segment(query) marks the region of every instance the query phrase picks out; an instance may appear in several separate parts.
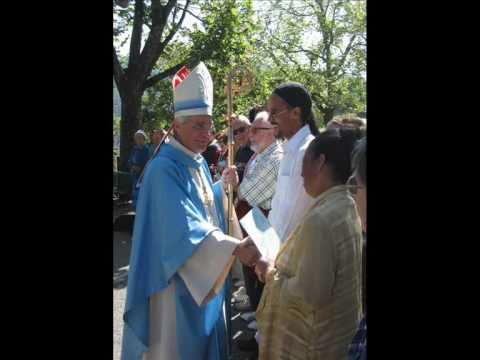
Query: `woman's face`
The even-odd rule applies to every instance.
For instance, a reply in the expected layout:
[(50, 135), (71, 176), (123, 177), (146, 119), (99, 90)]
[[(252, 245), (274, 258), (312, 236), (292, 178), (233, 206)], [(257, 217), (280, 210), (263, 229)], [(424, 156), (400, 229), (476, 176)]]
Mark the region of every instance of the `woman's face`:
[(234, 136), (234, 140), (237, 145), (241, 147), (242, 146), (246, 146), (248, 143), (249, 139), (248, 135), (249, 131), (249, 126), (239, 121), (234, 121), (232, 125)]
[(135, 144), (138, 145), (143, 145), (145, 144), (145, 140), (144, 136), (140, 134), (136, 134), (134, 137)]
[(310, 196), (315, 197), (318, 195), (316, 189), (317, 188), (316, 184), (316, 180), (318, 175), (319, 167), (319, 163), (318, 159), (313, 161), (311, 152), (307, 150), (304, 156), (302, 166), (302, 170), (301, 174), (304, 179), (304, 186), (305, 190)]

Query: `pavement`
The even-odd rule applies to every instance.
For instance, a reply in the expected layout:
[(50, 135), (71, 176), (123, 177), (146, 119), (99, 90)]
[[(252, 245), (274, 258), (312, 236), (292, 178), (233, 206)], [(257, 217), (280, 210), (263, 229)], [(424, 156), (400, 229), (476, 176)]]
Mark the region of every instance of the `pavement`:
[[(123, 313), (126, 296), (126, 288), (128, 276), (128, 266), (131, 248), (131, 234), (126, 231), (114, 231), (113, 235), (113, 250), (114, 254), (113, 269), (113, 301), (114, 305), (113, 314), (114, 321), (113, 332), (114, 337), (113, 342), (114, 360), (120, 360), (121, 348), (121, 343), (123, 331)], [(258, 358), (253, 353), (239, 351), (236, 341), (240, 339), (245, 339), (254, 335), (254, 331), (247, 328), (248, 323), (241, 318), (239, 312), (232, 307), (231, 321), (232, 327), (232, 355), (230, 360), (253, 360)], [(127, 204), (116, 203), (114, 206), (114, 220), (121, 215), (127, 216), (131, 209)], [(234, 286), (233, 291), (238, 290)]]

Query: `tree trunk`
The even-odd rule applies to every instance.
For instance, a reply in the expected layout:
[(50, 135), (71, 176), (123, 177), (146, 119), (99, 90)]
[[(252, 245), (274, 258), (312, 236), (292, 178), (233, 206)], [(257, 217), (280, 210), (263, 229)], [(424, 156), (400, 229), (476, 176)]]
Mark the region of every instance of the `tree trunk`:
[(120, 142), (120, 158), (119, 171), (127, 171), (127, 162), (134, 145), (134, 134), (140, 127), (140, 121), (141, 103), (142, 93), (138, 89), (137, 91), (126, 91), (121, 100), (121, 114), (122, 116), (120, 126), (120, 131), (121, 135)]

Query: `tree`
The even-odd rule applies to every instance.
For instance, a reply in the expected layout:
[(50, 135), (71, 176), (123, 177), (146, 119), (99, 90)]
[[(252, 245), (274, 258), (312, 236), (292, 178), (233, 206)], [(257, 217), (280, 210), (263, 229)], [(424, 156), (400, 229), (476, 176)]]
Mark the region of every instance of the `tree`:
[[(114, 77), (120, 94), (122, 111), (121, 132), (120, 166), (124, 169), (130, 152), (134, 144), (133, 139), (134, 132), (142, 125), (142, 97), (146, 90), (151, 88), (160, 81), (174, 75), (184, 64), (192, 68), (200, 61), (214, 58), (216, 63), (224, 65), (232, 59), (232, 51), (239, 51), (237, 40), (232, 34), (241, 26), (246, 13), (251, 6), (251, 0), (227, 0), (223, 1), (217, 0), (206, 1), (194, 0), (186, 0), (182, 2), (174, 0), (136, 0), (130, 2), (126, 8), (121, 8), (114, 3), (114, 38), (118, 39), (130, 32), (130, 45), (128, 59), (120, 59), (114, 46), (113, 53)], [(203, 25), (204, 30), (196, 26), (192, 29), (182, 28), (182, 24), (187, 14), (199, 20)], [(185, 38), (191, 40), (185, 43)]]
[[(252, 15), (252, 0), (192, 1), (187, 13), (197, 19), (200, 25), (194, 24), (189, 28), (178, 28), (177, 36), (172, 38), (166, 46), (140, 91), (139, 109), (135, 121), (131, 121), (131, 116), (122, 113), (122, 144), (125, 142), (133, 144), (130, 140), (133, 135), (124, 134), (124, 122), (130, 124), (132, 134), (141, 125), (147, 130), (158, 127), (165, 127), (170, 124), (173, 114), (173, 97), (170, 78), (182, 65), (194, 66), (198, 61), (205, 61), (212, 75), (214, 81), (215, 103), (219, 104), (223, 100), (219, 90), (226, 74), (232, 67), (241, 62), (244, 56), (249, 50), (249, 35), (253, 28)], [(129, 31), (129, 27), (134, 28), (132, 12), (135, 8), (131, 4), (129, 9), (116, 11), (120, 18), (116, 25), (116, 34), (117, 38)], [(214, 108), (214, 121), (218, 122), (220, 109)], [(118, 63), (126, 63), (130, 60), (118, 57)], [(123, 154), (128, 154), (129, 149), (123, 150)], [(163, 69), (173, 69), (167, 72)]]
[[(158, 59), (180, 27), (184, 19), (191, 1), (189, 0), (181, 7), (174, 1), (170, 0), (164, 5), (158, 0), (151, 0), (150, 6), (143, 0), (135, 0), (134, 4), (125, 10), (118, 10), (118, 15), (126, 18), (126, 24), (118, 24), (115, 35), (124, 32), (130, 23), (132, 28), (128, 63), (126, 68), (121, 66), (115, 47), (113, 51), (113, 73), (121, 98), (121, 111), (122, 115), (121, 132), (120, 168), (124, 169), (130, 151), (133, 146), (133, 135), (140, 125), (141, 98), (145, 89), (149, 87), (154, 80), (149, 77)], [(174, 74), (184, 64), (177, 64), (176, 66), (166, 69), (160, 77)], [(150, 30), (142, 50), (142, 37), (145, 24)], [(133, 9), (133, 17), (130, 15)], [(180, 18), (176, 15), (180, 12)], [(174, 13), (170, 16), (173, 9)]]
[(365, 112), (365, 101), (366, 15), (365, 1), (320, 0), (284, 1), (272, 0), (266, 10), (265, 34), (268, 39), (260, 44), (269, 56), (272, 66), (284, 80), (292, 80), (304, 83), (310, 89), (314, 101), (324, 122), (329, 121), (337, 111), (343, 112), (348, 111)]

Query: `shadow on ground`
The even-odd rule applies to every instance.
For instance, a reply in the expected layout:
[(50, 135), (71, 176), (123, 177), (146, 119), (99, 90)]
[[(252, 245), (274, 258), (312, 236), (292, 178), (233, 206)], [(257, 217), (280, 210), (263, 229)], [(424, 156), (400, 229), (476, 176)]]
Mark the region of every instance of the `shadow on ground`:
[(127, 279), (128, 269), (131, 247), (131, 234), (126, 232), (122, 232), (114, 231), (113, 238), (113, 280), (114, 288), (119, 289), (125, 287), (127, 283)]
[(113, 281), (114, 289), (121, 289), (127, 286), (128, 269), (131, 247), (131, 240), (135, 215), (129, 202), (114, 201), (113, 226)]

